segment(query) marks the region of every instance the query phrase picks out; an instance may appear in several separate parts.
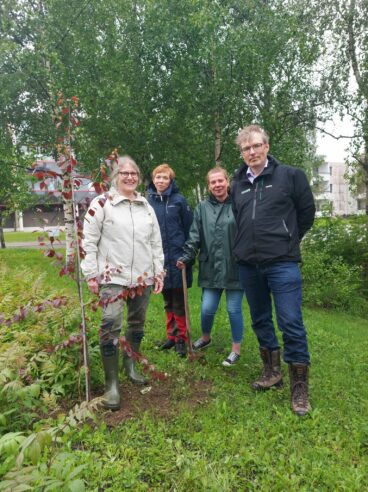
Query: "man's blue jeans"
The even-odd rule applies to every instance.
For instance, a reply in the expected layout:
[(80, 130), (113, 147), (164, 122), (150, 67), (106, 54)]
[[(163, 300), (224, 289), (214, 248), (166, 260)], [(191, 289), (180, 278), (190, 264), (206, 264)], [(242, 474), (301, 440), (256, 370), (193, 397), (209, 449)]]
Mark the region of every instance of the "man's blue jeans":
[(209, 288), (203, 288), (202, 292), (201, 315), (201, 319), (202, 333), (206, 335), (210, 335), (215, 317), (223, 290), (225, 290), (226, 296), (226, 305), (230, 323), (233, 343), (240, 343), (243, 338), (244, 325), (242, 311), (242, 300), (245, 293), (241, 290)]
[(300, 269), (296, 262), (278, 262), (267, 265), (239, 265), (239, 276), (241, 284), (244, 289), (250, 309), (253, 329), (257, 337), (260, 346), (272, 350), (279, 348), (272, 317), (272, 306), (271, 293), (274, 301), (278, 327), (281, 331), (284, 344), (284, 361), (288, 363), (297, 362), (310, 364), (306, 331), (303, 322), (301, 309), (302, 299), (302, 281)]

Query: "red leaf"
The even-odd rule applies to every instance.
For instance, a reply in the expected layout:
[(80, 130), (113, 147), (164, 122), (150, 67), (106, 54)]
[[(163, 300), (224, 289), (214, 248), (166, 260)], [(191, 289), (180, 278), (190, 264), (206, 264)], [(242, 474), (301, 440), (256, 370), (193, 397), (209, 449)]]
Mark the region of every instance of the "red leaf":
[(43, 180), (40, 184), (40, 189), (42, 190), (46, 188), (46, 184)]
[(69, 192), (64, 192), (62, 193), (63, 197), (67, 200), (70, 200), (72, 197), (72, 193), (71, 191)]
[(80, 121), (76, 118), (73, 116), (71, 117), (71, 121), (73, 125), (78, 127), (79, 125), (80, 127)]
[(61, 114), (68, 114), (70, 110), (68, 109), (70, 108), (64, 107), (63, 107), (61, 112), (63, 113)]
[(49, 249), (44, 252), (44, 256), (49, 257), (54, 257), (55, 255), (55, 251), (53, 249)]
[(103, 187), (102, 189), (101, 183), (97, 182), (94, 182), (93, 184), (93, 188), (94, 188), (97, 194), (101, 194), (103, 191)]

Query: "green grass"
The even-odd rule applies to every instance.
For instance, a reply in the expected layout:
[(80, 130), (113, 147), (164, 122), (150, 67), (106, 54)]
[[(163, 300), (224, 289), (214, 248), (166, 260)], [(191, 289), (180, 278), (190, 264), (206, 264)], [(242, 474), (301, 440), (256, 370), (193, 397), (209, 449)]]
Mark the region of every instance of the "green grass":
[[(231, 342), (225, 304), (223, 299), (216, 317), (213, 333), (213, 345), (207, 349), (205, 358), (192, 362), (179, 359), (173, 351), (163, 353), (155, 350), (155, 342), (164, 338), (164, 318), (162, 297), (152, 295), (147, 317), (146, 334), (141, 350), (159, 370), (168, 373), (174, 390), (171, 394), (172, 413), (163, 415), (159, 408), (136, 411), (131, 418), (114, 427), (107, 427), (102, 421), (94, 428), (84, 425), (60, 445), (62, 450), (73, 453), (76, 465), (85, 465), (82, 475), (88, 491), (254, 491), (361, 491), (367, 489), (368, 477), (368, 387), (366, 377), (368, 369), (368, 321), (357, 317), (318, 310), (304, 309), (305, 324), (308, 330), (312, 361), (310, 378), (312, 411), (309, 417), (301, 419), (291, 414), (287, 376), (284, 389), (254, 394), (249, 385), (259, 373), (260, 365), (256, 340), (251, 330), (247, 306), (244, 302), (246, 330), (240, 362), (233, 369), (223, 368), (220, 363), (228, 354)], [(68, 279), (59, 279), (57, 271), (37, 251), (0, 251), (0, 269), (9, 286), (14, 276), (14, 298), (22, 298), (21, 276), (16, 274), (17, 270), (43, 276), (37, 288), (45, 294), (58, 289), (73, 296), (73, 286)], [(192, 326), (195, 339), (200, 333), (199, 316), (200, 290), (194, 286), (189, 292)], [(206, 399), (188, 406), (186, 395), (204, 381), (209, 381), (210, 389)], [(90, 317), (89, 330), (96, 334), (98, 329), (98, 315)], [(0, 302), (0, 310), (8, 305)], [(93, 373), (101, 370), (94, 366)]]
[[(43, 235), (47, 235), (41, 231), (35, 231), (37, 232), (29, 231), (10, 231), (8, 232), (4, 232), (5, 242), (5, 243), (26, 242), (37, 242), (39, 236)], [(59, 238), (60, 240), (65, 239), (65, 233), (61, 231)]]

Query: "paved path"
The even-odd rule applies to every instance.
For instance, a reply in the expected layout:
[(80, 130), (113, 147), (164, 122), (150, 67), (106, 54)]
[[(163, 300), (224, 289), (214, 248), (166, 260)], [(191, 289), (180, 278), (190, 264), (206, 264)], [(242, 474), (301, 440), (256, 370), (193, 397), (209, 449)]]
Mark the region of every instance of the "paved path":
[[(48, 241), (45, 246), (40, 246), (38, 242), (36, 241), (28, 242), (5, 242), (6, 248), (34, 248), (45, 249), (51, 245)], [(60, 248), (65, 246), (65, 241), (61, 241), (61, 244), (59, 241), (55, 241), (54, 246), (55, 249)]]

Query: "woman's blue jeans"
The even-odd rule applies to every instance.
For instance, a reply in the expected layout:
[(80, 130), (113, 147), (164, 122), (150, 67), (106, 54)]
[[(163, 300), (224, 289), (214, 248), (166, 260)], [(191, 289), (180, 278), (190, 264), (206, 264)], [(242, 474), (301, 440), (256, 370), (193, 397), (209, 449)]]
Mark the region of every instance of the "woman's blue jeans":
[(240, 343), (243, 338), (244, 326), (242, 310), (242, 300), (245, 293), (241, 290), (202, 288), (201, 318), (202, 334), (210, 336), (213, 325), (214, 319), (221, 297), (223, 290), (225, 290), (226, 298), (226, 305), (230, 323), (233, 343)]
[(274, 301), (277, 323), (282, 335), (284, 346), (284, 359), (286, 363), (298, 362), (309, 364), (310, 358), (308, 350), (307, 335), (303, 322), (301, 309), (302, 301), (302, 280), (299, 265), (295, 262), (278, 262), (267, 265), (239, 265), (239, 274), (240, 282), (245, 291), (250, 310), (252, 325), (260, 346), (272, 350), (277, 349), (279, 346), (272, 317), (272, 306), (271, 293)]

